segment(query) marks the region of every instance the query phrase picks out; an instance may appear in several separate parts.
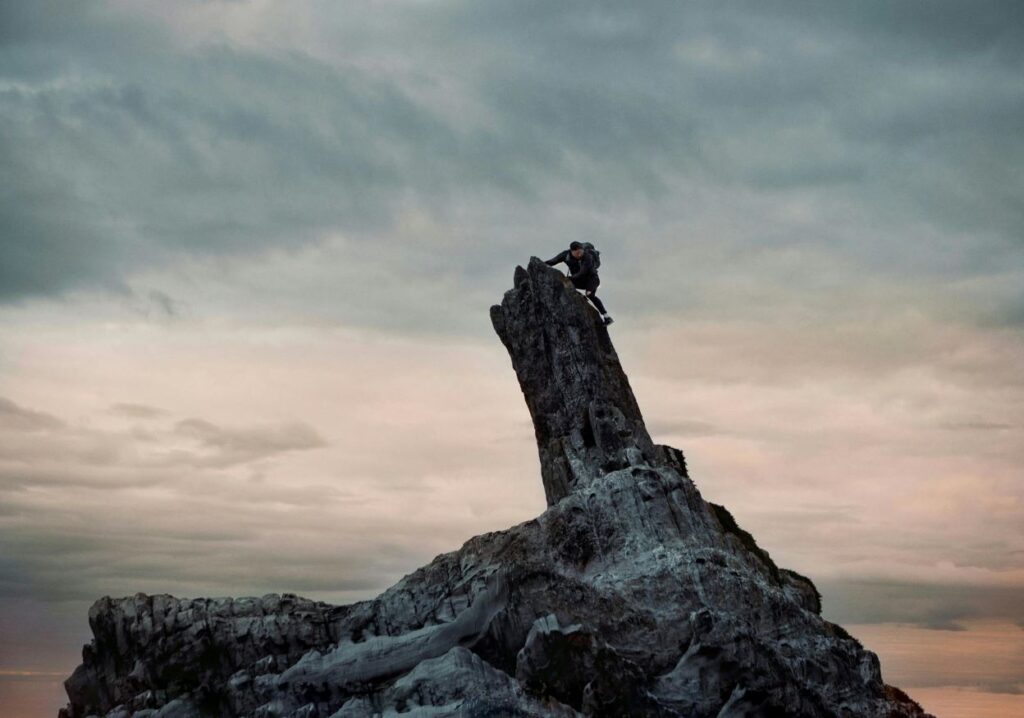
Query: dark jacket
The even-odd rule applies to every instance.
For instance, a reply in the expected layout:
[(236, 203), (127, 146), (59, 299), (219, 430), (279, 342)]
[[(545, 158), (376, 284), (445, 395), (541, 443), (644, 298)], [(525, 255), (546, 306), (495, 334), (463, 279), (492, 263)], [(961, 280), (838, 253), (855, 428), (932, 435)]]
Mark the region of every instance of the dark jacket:
[(570, 250), (564, 250), (553, 258), (545, 263), (552, 266), (564, 262), (568, 267), (570, 271), (570, 278), (575, 282), (587, 280), (597, 277), (597, 270), (594, 266), (594, 259), (590, 252), (584, 251), (583, 256), (579, 259), (573, 257)]

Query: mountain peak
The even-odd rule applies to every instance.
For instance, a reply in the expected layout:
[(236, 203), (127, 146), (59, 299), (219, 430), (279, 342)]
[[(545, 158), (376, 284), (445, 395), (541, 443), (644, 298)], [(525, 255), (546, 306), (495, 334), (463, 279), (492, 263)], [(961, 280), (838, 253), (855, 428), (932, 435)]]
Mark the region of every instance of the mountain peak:
[(83, 662), (65, 684), (70, 700), (64, 718), (195, 718), (199, 716), (250, 716), (254, 718), (374, 718), (381, 715), (494, 716), (808, 717), (925, 718), (924, 711), (901, 691), (883, 683), (878, 658), (840, 628), (820, 617), (820, 598), (811, 580), (779, 567), (724, 507), (705, 502), (687, 472), (682, 451), (653, 443), (607, 332), (585, 299), (557, 272), (535, 258), (515, 271), (514, 286), (491, 311), (492, 323), (509, 353), (533, 420), (548, 508), (534, 520), (469, 539), (459, 550), (440, 555), (370, 601), (337, 607), (288, 594), (236, 599), (181, 599), (164, 595), (99, 600), (89, 613), (94, 639), (83, 651)]

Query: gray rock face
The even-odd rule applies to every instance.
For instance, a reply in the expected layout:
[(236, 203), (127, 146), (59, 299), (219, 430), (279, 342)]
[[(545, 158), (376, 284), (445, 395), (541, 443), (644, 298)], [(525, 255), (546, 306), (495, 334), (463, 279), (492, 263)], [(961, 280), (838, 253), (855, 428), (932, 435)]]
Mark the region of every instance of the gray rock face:
[(591, 307), (558, 272), (535, 259), (515, 272), (514, 287), (491, 312), (494, 327), (508, 350), (534, 422), (548, 509), (535, 519), (506, 530), (482, 535), (409, 575), (372, 601), (336, 607), (288, 595), (241, 599), (185, 599), (146, 595), (98, 601), (89, 613), (94, 638), (66, 686), (70, 701), (64, 717), (182, 718), (192, 716), (251, 716), (255, 718), (365, 718), (391, 716), (774, 716), (911, 718), (926, 716), (904, 693), (883, 683), (876, 656), (820, 615), (820, 598), (810, 580), (776, 566), (723, 507), (705, 502), (688, 475), (682, 452), (652, 442), (606, 330)]
[(594, 313), (580, 294), (568, 290), (559, 273), (535, 261), (528, 271), (518, 267), (514, 276), (514, 288), (507, 293), (501, 305), (490, 309), (493, 326), (509, 352), (533, 420), (540, 458), (542, 477), (549, 507), (604, 473), (655, 460), (654, 447), (629, 384), (604, 325), (594, 320)]

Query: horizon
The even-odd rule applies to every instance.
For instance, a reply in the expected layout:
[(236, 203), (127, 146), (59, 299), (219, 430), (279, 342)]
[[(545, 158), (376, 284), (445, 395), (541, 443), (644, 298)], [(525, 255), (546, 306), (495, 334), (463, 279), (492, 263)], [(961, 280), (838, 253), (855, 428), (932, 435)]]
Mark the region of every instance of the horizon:
[(21, 718), (64, 705), (61, 682), (78, 664), (94, 599), (142, 592), (204, 597), (290, 592), (339, 604), (365, 599), (472, 536), (529, 520), (545, 509), (530, 415), (487, 313), (531, 256), (552, 257), (574, 240), (594, 242), (602, 256), (600, 295), (616, 320), (609, 331), (654, 440), (681, 448), (703, 498), (724, 505), (778, 564), (810, 577), (824, 596), (824, 614), (881, 656), (883, 676), (941, 718), (1024, 713), (1024, 292), (1024, 133), (1024, 16), (1009, 2), (829, 5), (637, 6), (389, 2), (341, 7), (321, 0), (185, 3), (48, 0), (0, 9), (0, 159), (9, 178), (0, 207), (0, 700)]

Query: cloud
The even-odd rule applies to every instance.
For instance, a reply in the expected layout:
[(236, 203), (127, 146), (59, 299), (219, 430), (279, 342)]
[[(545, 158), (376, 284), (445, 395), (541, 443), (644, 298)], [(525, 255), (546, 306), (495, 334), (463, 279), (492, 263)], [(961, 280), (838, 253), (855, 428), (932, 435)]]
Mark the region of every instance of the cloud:
[(964, 631), (972, 622), (997, 620), (1015, 623), (1024, 620), (1024, 588), (1016, 586), (996, 586), (861, 580), (818, 580), (818, 587), (823, 595), (823, 613), (830, 620), (843, 624), (903, 623), (937, 631)]
[[(972, 714), (998, 716), (1015, 714), (1019, 701), (1007, 699), (1023, 688), (1019, 666), (1024, 650), (1024, 634), (1012, 631), (1011, 624), (998, 620), (971, 622), (966, 630), (954, 632), (929, 630), (906, 625), (888, 624), (847, 626), (851, 633), (879, 656), (884, 680), (888, 683), (903, 686), (929, 710), (939, 710), (960, 704)], [(939, 687), (946, 689), (957, 687), (970, 692), (958, 699), (947, 695), (943, 701), (936, 693)]]
[(49, 414), (28, 409), (19, 406), (12, 401), (0, 396), (0, 430), (12, 430), (22, 432), (44, 431), (58, 429), (64, 426), (63, 422), (56, 417)]
[(285, 453), (321, 448), (329, 445), (313, 427), (301, 421), (252, 427), (223, 427), (200, 418), (183, 419), (168, 427), (156, 425), (156, 421), (168, 416), (169, 412), (145, 404), (129, 403), (114, 404), (106, 413), (121, 417), (149, 420), (151, 428), (93, 428), (87, 425), (72, 426), (49, 414), (20, 407), (5, 399), (0, 399), (0, 444), (4, 449), (5, 461), (0, 462), (0, 478), (7, 487), (78, 485), (110, 488), (152, 485), (167, 481), (174, 471), (190, 466), (220, 468), (247, 465)]
[(223, 428), (197, 417), (178, 421), (173, 429), (176, 434), (197, 440), (203, 448), (210, 450), (211, 454), (202, 458), (201, 463), (218, 466), (226, 466), (238, 463), (244, 463), (289, 451), (319, 448), (327, 445), (312, 427), (302, 423), (296, 423), (256, 428)]
[[(191, 336), (178, 334), (182, 325), (159, 325), (160, 342), (144, 331), (111, 353), (99, 324), (84, 332), (98, 343), (54, 352), (53, 325), (45, 322), (20, 334), (22, 342), (35, 333), (37, 343), (19, 344), (17, 352), (38, 369), (57, 359), (53, 373), (95, 388), (82, 394), (50, 379), (22, 385), (41, 405), (67, 416), (44, 433), (0, 426), (0, 532), (10, 550), (0, 562), (0, 600), (37, 600), (78, 606), (101, 595), (125, 595), (140, 591), (194, 595), (247, 595), (294, 590), (340, 603), (370, 597), (441, 551), (451, 550), (473, 535), (531, 517), (543, 503), (530, 427), (499, 345), (487, 348), (352, 332), (337, 335), (307, 328), (285, 340), (274, 331), (255, 342), (249, 333), (224, 332), (210, 356), (197, 357)], [(288, 417), (281, 404), (305, 404), (308, 418)], [(136, 400), (110, 404), (108, 396), (130, 396), (129, 386), (140, 392)], [(312, 363), (295, 372), (296, 350)], [(136, 327), (152, 326), (126, 309)], [(66, 316), (62, 320), (83, 331), (79, 318)], [(183, 346), (163, 344), (170, 336), (182, 337)], [(21, 413), (50, 415), (18, 404)], [(168, 372), (175, 382), (152, 382)]]
[(724, 430), (705, 421), (693, 420), (662, 420), (654, 423), (648, 423), (648, 428), (651, 434), (656, 437), (665, 435), (685, 437), (694, 436), (709, 436), (724, 433)]
[(962, 419), (960, 420), (952, 420), (941, 423), (941, 428), (956, 431), (1002, 431), (1014, 429), (1014, 425), (1000, 422), (993, 422), (980, 419)]
[(155, 419), (167, 415), (167, 411), (158, 407), (154, 407), (141, 404), (129, 403), (122, 402), (111, 405), (109, 411), (113, 413), (136, 419)]
[[(1024, 152), (1015, 124), (1024, 95), (1012, 63), (1019, 24), (998, 21), (1001, 5), (987, 3), (977, 17), (950, 6), (897, 12), (873, 5), (854, 11), (804, 13), (801, 5), (714, 8), (651, 3), (641, 8), (533, 4), (513, 14), (492, 3), (349, 11), (310, 1), (291, 8), (292, 26), (272, 8), (198, 4), (173, 9), (94, 3), (74, 13), (12, 11), (5, 93), (3, 161), (20, 180), (4, 202), (3, 282), (5, 300), (99, 288), (152, 299), (152, 311), (170, 314), (190, 289), (141, 286), (157, 270), (199, 280), (194, 262), (222, 267), (321, 245), (331, 237), (346, 237), (345, 249), (325, 267), (324, 290), (355, 299), (369, 283), (339, 273), (391, 278), (398, 305), (417, 306), (426, 286), (436, 307), (481, 292), (481, 281), (525, 258), (524, 236), (543, 246), (581, 236), (597, 239), (627, 286), (634, 276), (655, 288), (657, 301), (624, 304), (631, 312), (678, 311), (690, 296), (667, 289), (703, 276), (697, 294), (708, 297), (731, 267), (751, 277), (771, 307), (791, 289), (797, 302), (816, 286), (807, 271), (784, 277), (762, 264), (772, 249), (805, 252), (833, 269), (829, 288), (856, 289), (866, 276), (911, 277), (924, 284), (967, 275), (990, 278), (969, 302), (993, 316), (1005, 316), (1021, 274), (1019, 180), (999, 169)], [(420, 316), (392, 308), (356, 318), (372, 326), (445, 326), (447, 311)], [(721, 254), (693, 265), (678, 232), (712, 236)], [(431, 240), (399, 229), (407, 216), (422, 216), (434, 226)], [(682, 282), (648, 271), (653, 255)], [(908, 34), (890, 32), (893, 21), (912, 29)]]

